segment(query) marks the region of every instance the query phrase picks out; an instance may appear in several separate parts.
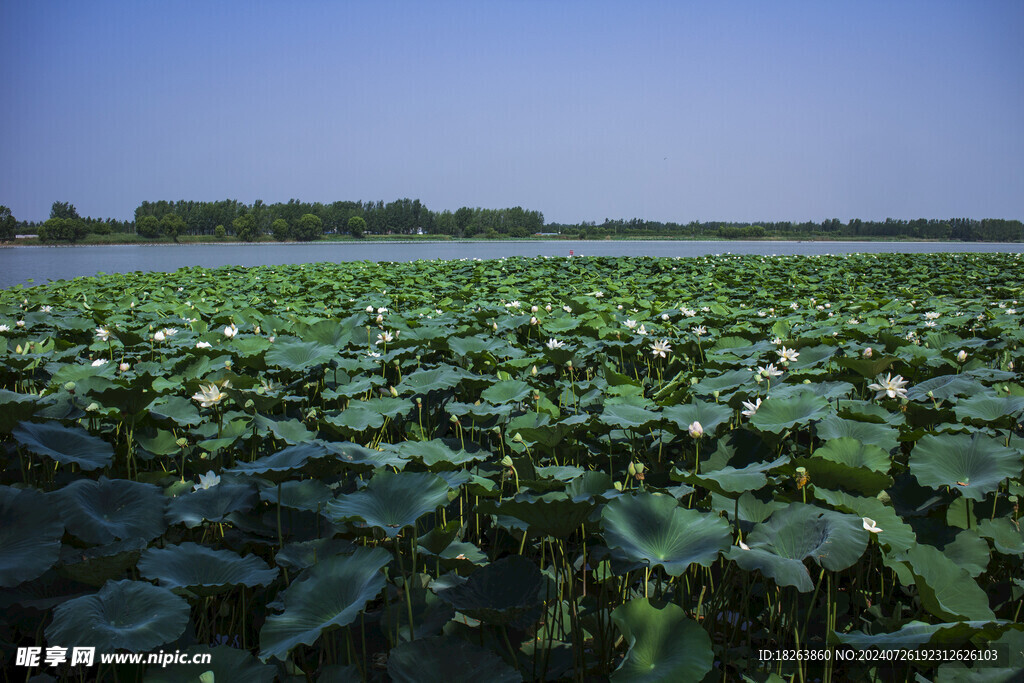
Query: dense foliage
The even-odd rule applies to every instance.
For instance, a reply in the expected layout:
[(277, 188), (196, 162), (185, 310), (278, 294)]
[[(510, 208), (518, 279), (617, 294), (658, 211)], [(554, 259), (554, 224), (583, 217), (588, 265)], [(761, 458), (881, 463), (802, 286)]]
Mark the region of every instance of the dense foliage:
[[(809, 680), (1012, 679), (1024, 672), (1020, 509), (1024, 405), (1020, 254), (658, 259), (554, 258), (388, 264), (353, 263), (112, 275), (0, 292), (0, 517), (0, 588), (6, 616), (0, 637), (13, 645), (69, 645), (213, 652), (215, 680), (332, 678), (471, 681), (605, 678), (628, 680), (767, 680), (771, 670)], [(840, 661), (760, 664), (761, 649), (889, 646), (996, 647), (1000, 662), (887, 665)], [(152, 681), (170, 673), (151, 667)]]

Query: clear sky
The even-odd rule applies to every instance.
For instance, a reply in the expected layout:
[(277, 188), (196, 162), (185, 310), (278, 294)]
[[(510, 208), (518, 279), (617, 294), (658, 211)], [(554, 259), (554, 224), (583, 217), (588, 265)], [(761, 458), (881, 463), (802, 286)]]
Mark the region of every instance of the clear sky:
[(79, 2), (2, 0), (0, 11), (0, 199), (19, 219), (44, 220), (53, 201), (71, 201), (83, 215), (126, 219), (143, 199), (305, 201), (421, 199), (431, 210), (522, 205), (558, 222), (638, 217), (656, 220), (793, 220), (975, 217), (1024, 218), (1024, 3), (1019, 0), (791, 2), (567, 2), (561, 1), (383, 2)]

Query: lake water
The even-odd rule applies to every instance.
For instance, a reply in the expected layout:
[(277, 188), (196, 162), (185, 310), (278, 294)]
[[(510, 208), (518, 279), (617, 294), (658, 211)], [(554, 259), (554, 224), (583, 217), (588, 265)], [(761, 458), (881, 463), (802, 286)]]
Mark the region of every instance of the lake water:
[(598, 256), (638, 256), (683, 257), (725, 253), (771, 255), (801, 255), (867, 252), (874, 253), (1023, 252), (1022, 243), (850, 242), (677, 241), (527, 241), (482, 242), (400, 242), (249, 244), (153, 245), (78, 246), (66, 247), (0, 247), (0, 288), (44, 283), (53, 280), (95, 275), (100, 272), (169, 271), (188, 266), (218, 267), (228, 265), (247, 266), (366, 260), (404, 262), (424, 259), (495, 258), (511, 256)]

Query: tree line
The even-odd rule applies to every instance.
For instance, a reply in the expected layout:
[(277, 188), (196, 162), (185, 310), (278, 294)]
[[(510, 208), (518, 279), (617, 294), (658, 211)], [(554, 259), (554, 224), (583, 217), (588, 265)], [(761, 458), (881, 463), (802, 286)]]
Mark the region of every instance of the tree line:
[(130, 221), (81, 217), (71, 202), (53, 202), (49, 219), (39, 224), (15, 219), (8, 207), (0, 207), (0, 241), (13, 240), (16, 234), (35, 234), (44, 242), (78, 242), (90, 234), (134, 234), (151, 239), (188, 236), (255, 241), (262, 239), (312, 241), (328, 235), (344, 235), (359, 238), (369, 235), (440, 235), (458, 238), (527, 238), (538, 234), (585, 239), (632, 238), (748, 239), (914, 239), (968, 241), (1024, 241), (1024, 225), (1020, 220), (958, 218), (873, 221), (854, 219), (844, 222), (834, 218), (816, 222), (753, 222), (693, 221), (686, 223), (650, 221), (637, 218), (568, 224), (544, 222), (543, 213), (518, 207), (495, 209), (462, 207), (454, 211), (431, 211), (419, 200), (405, 198), (386, 203), (382, 201), (303, 202), (296, 199), (270, 204), (258, 200), (249, 205), (236, 200), (208, 201), (142, 201)]

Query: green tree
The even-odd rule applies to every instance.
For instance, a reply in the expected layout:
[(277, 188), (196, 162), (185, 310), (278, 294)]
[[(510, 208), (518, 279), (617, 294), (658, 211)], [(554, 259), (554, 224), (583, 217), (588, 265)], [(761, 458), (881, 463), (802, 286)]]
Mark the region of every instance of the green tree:
[(224, 239), (226, 236), (226, 230), (223, 224), (218, 224), (214, 230), (214, 235), (216, 239)]
[(295, 238), (301, 241), (310, 241), (318, 239), (323, 235), (323, 224), (321, 219), (317, 216), (308, 212), (300, 217), (295, 227)]
[(88, 232), (87, 227), (80, 219), (62, 218), (53, 217), (44, 222), (39, 231), (39, 238), (43, 241), (52, 241), (75, 242), (83, 238)]
[(273, 221), (271, 225), (272, 233), (275, 240), (279, 241), (283, 241), (289, 238), (291, 230), (287, 221), (281, 217)]
[(16, 235), (16, 228), (17, 222), (9, 208), (5, 206), (0, 206), (0, 241), (10, 241), (15, 239)]
[(150, 239), (157, 238), (160, 234), (160, 222), (155, 216), (149, 215), (144, 215), (137, 219), (136, 224), (137, 235)]
[(237, 238), (246, 241), (256, 241), (259, 237), (259, 230), (254, 216), (250, 213), (245, 213), (234, 219), (233, 224)]
[(50, 218), (69, 219), (80, 219), (80, 216), (72, 203), (68, 202), (54, 202), (51, 207)]
[(179, 215), (172, 213), (164, 215), (160, 222), (160, 231), (164, 234), (172, 238), (174, 242), (178, 242), (178, 237), (187, 227), (186, 222)]
[(353, 237), (360, 238), (364, 237), (366, 226), (366, 222), (361, 216), (351, 216), (348, 221), (348, 228), (350, 233)]
[(474, 216), (474, 211), (468, 207), (460, 207), (454, 214), (455, 225), (459, 235), (465, 234), (466, 230)]

